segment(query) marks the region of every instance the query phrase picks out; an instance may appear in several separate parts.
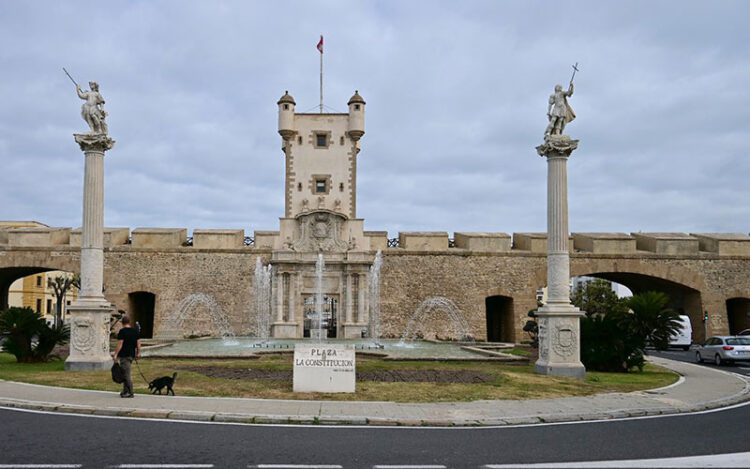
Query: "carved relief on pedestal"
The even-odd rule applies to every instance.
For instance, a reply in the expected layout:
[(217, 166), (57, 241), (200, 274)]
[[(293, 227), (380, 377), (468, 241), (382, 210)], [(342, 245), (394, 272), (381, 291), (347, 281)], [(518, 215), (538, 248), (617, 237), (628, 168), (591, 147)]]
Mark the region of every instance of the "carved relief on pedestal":
[(71, 344), (74, 349), (79, 352), (84, 353), (92, 349), (96, 342), (96, 328), (93, 322), (90, 318), (74, 318), (72, 322)]
[(330, 251), (346, 251), (349, 247), (348, 243), (342, 239), (341, 234), (342, 229), (345, 219), (342, 215), (326, 211), (318, 211), (297, 216), (297, 231), (296, 238), (292, 244), (291, 248), (295, 251), (309, 252)]
[(538, 343), (539, 357), (543, 360), (548, 360), (548, 324), (549, 320), (546, 318), (538, 318)]
[(576, 351), (578, 342), (577, 335), (574, 325), (570, 323), (570, 320), (556, 324), (552, 333), (552, 350), (558, 355), (564, 358), (572, 356)]
[(103, 338), (101, 345), (102, 353), (109, 353), (109, 346), (108, 339), (110, 336), (110, 315), (108, 314), (101, 315), (102, 327), (102, 333), (101, 337)]

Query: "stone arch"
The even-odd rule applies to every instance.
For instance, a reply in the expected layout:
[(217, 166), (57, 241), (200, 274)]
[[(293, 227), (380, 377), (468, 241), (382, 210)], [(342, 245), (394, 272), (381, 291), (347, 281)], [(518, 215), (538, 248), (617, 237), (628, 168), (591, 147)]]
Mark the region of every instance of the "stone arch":
[[(670, 299), (669, 307), (682, 314), (687, 315), (690, 319), (693, 332), (692, 342), (704, 341), (705, 337), (705, 330), (703, 320), (703, 304), (701, 290), (695, 288), (697, 282), (693, 281), (688, 282), (693, 286), (670, 279), (658, 277), (650, 274), (635, 272), (603, 272), (590, 271), (578, 274), (607, 280), (618, 283), (627, 287), (635, 294), (647, 291), (659, 291), (668, 295)], [(687, 276), (682, 278), (690, 280)]]
[(11, 285), (17, 280), (28, 276), (46, 272), (59, 271), (64, 271), (76, 273), (76, 270), (71, 270), (55, 267), (48, 267), (31, 266), (27, 267), (8, 267), (0, 268), (0, 310), (6, 309), (9, 304), (9, 290)]
[(750, 329), (750, 297), (737, 295), (727, 299), (726, 304), (727, 317), (729, 330), (727, 331), (732, 335), (737, 334), (746, 329)]
[(146, 291), (136, 291), (128, 294), (128, 314), (130, 315), (132, 323), (140, 325), (140, 338), (152, 338), (154, 330), (154, 317), (156, 301), (156, 294)]
[(512, 296), (496, 295), (485, 297), (485, 312), (487, 336), (486, 339), (489, 342), (516, 342), (515, 320), (513, 302)]

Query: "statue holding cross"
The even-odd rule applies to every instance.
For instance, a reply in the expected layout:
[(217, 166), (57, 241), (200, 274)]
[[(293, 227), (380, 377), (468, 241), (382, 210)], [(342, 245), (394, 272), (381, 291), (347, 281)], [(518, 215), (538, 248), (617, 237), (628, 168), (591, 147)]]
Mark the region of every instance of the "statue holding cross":
[(578, 69), (576, 63), (573, 67), (574, 71), (569, 84), (568, 90), (564, 91), (561, 85), (555, 85), (554, 92), (549, 98), (547, 114), (549, 123), (545, 131), (545, 137), (552, 135), (562, 135), (565, 127), (568, 123), (575, 119), (575, 114), (568, 103), (567, 98), (573, 95), (574, 89), (573, 80)]

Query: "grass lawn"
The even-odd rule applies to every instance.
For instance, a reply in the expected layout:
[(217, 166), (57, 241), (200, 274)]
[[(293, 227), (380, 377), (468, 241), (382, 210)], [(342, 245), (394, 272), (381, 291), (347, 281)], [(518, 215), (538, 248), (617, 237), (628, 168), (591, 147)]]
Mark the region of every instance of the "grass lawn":
[[(357, 392), (349, 394), (292, 393), (292, 354), (269, 354), (257, 359), (206, 360), (202, 359), (170, 359), (146, 358), (139, 361), (141, 370), (148, 380), (178, 372), (175, 388), (177, 395), (285, 399), (309, 399), (420, 402), (466, 401), (490, 399), (535, 399), (589, 395), (606, 392), (625, 392), (662, 387), (673, 383), (679, 378), (675, 373), (648, 363), (643, 372), (619, 373), (589, 372), (585, 380), (549, 377), (535, 374), (532, 365), (509, 365), (492, 362), (417, 362), (385, 361), (373, 358), (357, 357)], [(12, 355), (0, 352), (0, 379), (65, 387), (113, 391), (119, 391), (122, 387), (112, 382), (109, 371), (95, 372), (65, 372), (63, 361), (35, 364), (18, 364)], [(134, 363), (133, 379), (137, 394), (149, 392)], [(457, 380), (461, 382), (427, 382), (421, 381), (397, 382), (405, 377), (409, 379)]]

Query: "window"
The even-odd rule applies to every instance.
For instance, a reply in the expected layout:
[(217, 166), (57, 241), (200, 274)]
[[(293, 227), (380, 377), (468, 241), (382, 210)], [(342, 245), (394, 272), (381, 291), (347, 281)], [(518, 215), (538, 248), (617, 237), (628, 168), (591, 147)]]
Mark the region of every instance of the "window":
[(36, 279), (36, 284), (38, 287), (42, 286), (42, 276), (37, 276)]
[(42, 310), (41, 312), (42, 304), (42, 300), (40, 299), (36, 299), (36, 312), (41, 314)]
[(300, 146), (303, 142), (303, 140), (301, 136), (298, 136), (298, 144), (300, 144)]
[(343, 182), (339, 184), (339, 188), (340, 192), (343, 192), (344, 190), (344, 184)]
[(344, 145), (345, 144), (345, 140), (344, 136), (341, 136), (340, 139), (340, 145)]
[(297, 190), (299, 191), (303, 191), (302, 190), (303, 187), (301, 182), (299, 182), (297, 186)]
[(53, 312), (52, 304), (52, 300), (47, 298), (46, 307), (47, 314), (52, 314)]
[(316, 133), (315, 135), (316, 143), (316, 147), (327, 147), (328, 145), (328, 135), (324, 133)]
[(327, 181), (324, 179), (316, 179), (315, 182), (315, 193), (327, 193)]
[(284, 104), (284, 110), (288, 110), (289, 109), (289, 105), (288, 104)]
[(355, 110), (359, 111), (360, 109), (360, 104), (355, 104), (354, 109), (355, 107)]

